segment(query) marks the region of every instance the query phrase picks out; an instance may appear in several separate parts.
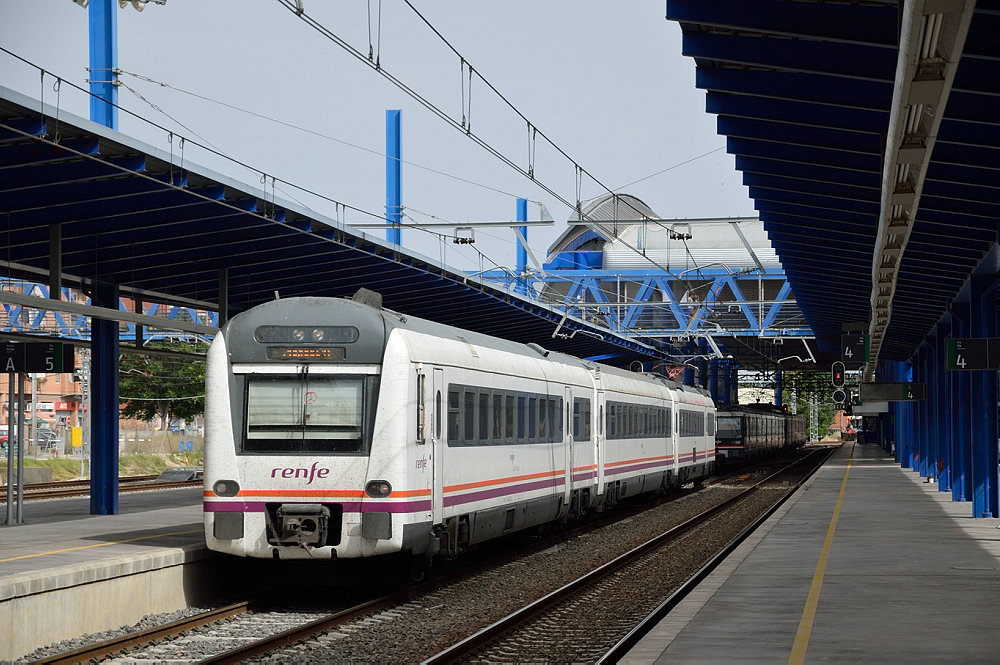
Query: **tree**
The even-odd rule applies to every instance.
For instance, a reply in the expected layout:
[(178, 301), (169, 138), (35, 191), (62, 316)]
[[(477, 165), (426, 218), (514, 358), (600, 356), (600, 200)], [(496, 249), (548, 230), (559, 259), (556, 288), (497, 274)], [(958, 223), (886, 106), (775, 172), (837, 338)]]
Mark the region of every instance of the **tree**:
[(831, 398), (833, 389), (831, 385), (829, 372), (809, 371), (783, 372), (783, 403), (790, 405), (793, 391), (797, 402), (797, 411), (799, 415), (808, 415), (810, 398), (816, 396), (818, 404), (818, 423), (821, 433), (826, 431), (829, 425), (833, 423), (835, 412)]
[[(171, 420), (178, 418), (189, 419), (204, 413), (205, 373), (204, 358), (130, 353), (120, 359), (119, 389), (122, 416), (149, 421), (159, 416), (163, 427), (168, 427)], [(183, 342), (149, 342), (146, 349), (205, 355), (208, 346), (200, 341), (194, 344)]]

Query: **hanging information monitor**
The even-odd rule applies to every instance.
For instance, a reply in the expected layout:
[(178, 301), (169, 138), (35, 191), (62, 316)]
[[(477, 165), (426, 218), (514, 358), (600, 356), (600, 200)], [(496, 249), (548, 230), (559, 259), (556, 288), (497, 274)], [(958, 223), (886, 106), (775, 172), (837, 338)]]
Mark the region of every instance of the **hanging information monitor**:
[(1000, 369), (1000, 338), (953, 338), (947, 340), (947, 362), (946, 369), (951, 370), (993, 370)]

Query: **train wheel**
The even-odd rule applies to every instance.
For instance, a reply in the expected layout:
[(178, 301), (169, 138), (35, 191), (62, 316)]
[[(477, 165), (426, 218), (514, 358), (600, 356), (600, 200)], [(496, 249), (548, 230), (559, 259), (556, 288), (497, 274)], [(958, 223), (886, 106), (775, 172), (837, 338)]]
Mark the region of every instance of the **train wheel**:
[(421, 554), (422, 555), (411, 556), (407, 568), (407, 582), (413, 584), (418, 584), (427, 580), (431, 576), (432, 560)]

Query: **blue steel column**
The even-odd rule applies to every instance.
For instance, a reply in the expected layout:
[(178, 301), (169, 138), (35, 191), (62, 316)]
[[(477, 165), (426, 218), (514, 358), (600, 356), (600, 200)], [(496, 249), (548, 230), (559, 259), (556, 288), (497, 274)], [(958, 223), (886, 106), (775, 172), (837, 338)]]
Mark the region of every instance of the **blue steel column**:
[[(890, 402), (889, 406), (891, 419), (892, 423), (891, 436), (894, 445), (887, 448), (887, 452), (894, 455), (897, 462), (901, 460), (903, 441), (903, 402)], [(901, 363), (897, 361), (891, 361), (887, 363), (889, 380), (895, 382), (902, 381), (901, 376)]]
[[(92, 357), (91, 430), (91, 488), (90, 513), (99, 515), (118, 514), (118, 460), (119, 446), (118, 425), (119, 411), (118, 368), (119, 346), (119, 324), (115, 321), (93, 318), (91, 340)], [(95, 286), (91, 302), (96, 306), (117, 309), (119, 304), (117, 285), (99, 281)]]
[(113, 129), (117, 129), (118, 123), (117, 103), (118, 99), (116, 82), (118, 78), (114, 71), (117, 67), (117, 11), (115, 0), (92, 0), (88, 8), (89, 28), (89, 73), (91, 98), (90, 109), (91, 120)]
[[(683, 384), (689, 386), (693, 386), (695, 382), (695, 368), (688, 364), (683, 371)], [(696, 348), (693, 342), (686, 342), (684, 346), (685, 355), (690, 356), (695, 354), (694, 348)], [(687, 363), (691, 363), (690, 359)]]
[[(890, 401), (888, 411), (885, 415), (882, 442), (882, 448), (888, 454), (892, 454), (892, 449), (893, 443), (896, 439), (896, 424), (898, 420), (894, 403)], [(876, 380), (895, 381), (896, 371), (896, 364), (890, 361), (880, 360), (878, 364), (878, 369), (876, 375)]]
[(719, 395), (723, 403), (728, 404), (732, 404), (731, 395), (731, 382), (730, 377), (732, 370), (732, 361), (728, 359), (720, 362), (719, 374), (717, 378)]
[[(950, 372), (952, 415), (952, 496), (954, 501), (971, 501), (971, 449), (969, 389), (972, 372), (955, 370)], [(952, 305), (953, 337), (970, 337), (970, 303), (955, 303)]]
[(729, 404), (739, 404), (739, 395), (738, 391), (739, 387), (739, 379), (738, 374), (739, 370), (739, 366), (734, 360), (730, 365), (730, 372), (729, 379), (730, 383), (729, 390)]
[(783, 384), (782, 371), (778, 370), (775, 373), (774, 404), (780, 408), (783, 404), (782, 398)]
[(927, 476), (933, 479), (937, 479), (939, 475), (938, 432), (938, 424), (939, 416), (935, 396), (939, 389), (937, 377), (937, 367), (939, 359), (936, 330), (932, 330), (927, 339), (928, 343), (925, 380), (926, 384), (927, 399), (924, 400), (927, 413), (927, 427), (925, 434), (928, 442), (927, 449)]
[[(90, 514), (118, 514), (118, 428), (119, 402), (118, 398), (119, 338), (118, 322), (92, 318), (91, 348), (92, 352), (91, 375), (91, 491)], [(117, 10), (114, 0), (92, 0), (88, 12), (89, 22), (91, 101), (91, 120), (116, 130), (118, 125), (116, 75), (113, 70), (117, 67)], [(118, 310), (118, 286), (104, 282), (96, 284), (92, 298), (93, 304)]]
[[(998, 460), (997, 447), (997, 371), (975, 371), (972, 380), (971, 426), (972, 442), (972, 477), (973, 517), (998, 517), (997, 469)], [(992, 275), (973, 275), (972, 280), (972, 337), (992, 337), (997, 335), (996, 316), (996, 293)]]
[(401, 166), (402, 162), (401, 145), (401, 110), (386, 110), (386, 218), (387, 226), (386, 237), (388, 242), (397, 245), (402, 244), (400, 223), (402, 223), (402, 181)]
[[(912, 402), (901, 403), (901, 431), (903, 451), (898, 455), (902, 468), (915, 468), (914, 452), (915, 448), (914, 434), (916, 430), (916, 403)], [(899, 380), (905, 382), (913, 382), (913, 364), (912, 360), (902, 364)]]
[[(923, 400), (915, 403), (917, 411), (917, 439), (915, 443), (915, 463), (914, 470), (922, 477), (928, 477), (927, 455), (928, 451), (928, 414), (927, 401)], [(927, 358), (928, 352), (925, 344), (920, 346), (917, 352), (917, 362), (914, 372), (914, 381), (927, 383)]]
[(697, 346), (699, 357), (696, 362), (696, 377), (694, 383), (704, 388), (707, 381), (707, 357), (709, 349), (706, 338), (698, 338)]
[(928, 399), (934, 399), (938, 415), (937, 426), (939, 478), (938, 476), (939, 491), (950, 491), (952, 480), (951, 466), (952, 456), (952, 446), (950, 422), (953, 417), (950, 407), (950, 399), (951, 387), (946, 367), (947, 357), (946, 347), (948, 338), (951, 333), (952, 325), (950, 319), (937, 324), (938, 360), (935, 370), (937, 389), (934, 394), (927, 394)]
[[(516, 238), (516, 267), (517, 283), (516, 292), (526, 296), (528, 291), (527, 286), (527, 281), (524, 276), (527, 268), (527, 250), (521, 238), (527, 239), (528, 226), (519, 226), (520, 236)], [(516, 221), (527, 222), (527, 200), (519, 197), (516, 204)]]
[(718, 359), (711, 359), (708, 364), (708, 388), (711, 398), (716, 404), (720, 403), (719, 396), (720, 398), (718, 382), (719, 368), (719, 363)]

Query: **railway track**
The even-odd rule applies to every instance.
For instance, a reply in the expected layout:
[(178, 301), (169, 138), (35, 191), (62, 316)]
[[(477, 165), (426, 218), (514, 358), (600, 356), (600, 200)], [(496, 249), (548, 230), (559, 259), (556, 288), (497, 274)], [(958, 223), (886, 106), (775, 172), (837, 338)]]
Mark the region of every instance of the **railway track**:
[[(732, 498), (744, 490), (733, 486), (775, 484), (774, 474), (758, 470), (731, 473), (702, 490), (684, 495), (678, 500), (615, 515), (613, 519), (576, 528), (565, 534), (516, 548), (506, 555), (479, 560), (459, 559), (457, 570), (444, 572), (428, 582), (379, 597), (370, 593), (347, 605), (330, 600), (342, 596), (341, 590), (325, 594), (325, 600), (307, 611), (286, 602), (297, 590), (284, 590), (285, 603), (248, 601), (66, 654), (36, 661), (48, 663), (92, 662), (123, 656), (136, 661), (229, 663), (246, 662), (294, 662), (300, 659), (339, 661), (364, 660), (376, 652), (384, 662), (453, 662), (468, 657), (466, 635), (479, 635), (484, 627), (491, 627), (524, 607), (554, 607), (559, 604), (553, 596), (595, 567), (591, 561), (598, 558), (605, 576), (624, 565), (624, 551), (651, 538), (623, 533), (634, 528), (646, 530), (650, 511), (677, 512), (671, 522), (690, 531), (697, 520), (690, 519), (711, 504), (714, 515), (732, 510)], [(580, 641), (593, 641), (596, 632), (607, 633), (612, 644), (604, 644), (595, 656), (581, 659), (595, 661), (643, 619), (635, 616), (611, 630), (578, 611), (575, 622), (579, 631), (568, 630), (566, 621), (551, 619), (560, 634), (577, 634)], [(521, 660), (566, 661), (567, 657), (547, 655), (540, 645), (526, 655), (504, 657), (503, 646), (486, 660), (516, 661)], [(555, 588), (520, 592), (527, 578), (537, 578)], [(480, 645), (495, 639), (484, 633), (473, 640)], [(525, 623), (528, 615), (523, 614), (508, 623)], [(698, 555), (695, 570), (703, 566), (706, 556)], [(606, 602), (599, 614), (610, 615)], [(449, 651), (464, 642), (459, 651)], [(557, 642), (548, 636), (542, 641)], [(557, 578), (565, 572), (570, 578)]]
[[(754, 484), (738, 494), (547, 595), (504, 617), (489, 626), (424, 660), (424, 665), (460, 662), (517, 662), (539, 659), (543, 662), (616, 662), (657, 623), (824, 462), (830, 451), (816, 451)], [(652, 612), (646, 609), (651, 599), (650, 588), (658, 586), (666, 558), (671, 556), (679, 541), (716, 527), (719, 519), (731, 517), (737, 506), (750, 500), (768, 489), (775, 489), (780, 496), (763, 500), (770, 507), (762, 512), (752, 509), (759, 516), (666, 598), (655, 603)], [(601, 617), (607, 607), (619, 609), (613, 621), (598, 626), (593, 622), (577, 627), (577, 616)], [(630, 627), (620, 639), (614, 639), (614, 626)], [(613, 642), (610, 649), (605, 646), (609, 638)]]
[[(24, 484), (24, 497), (25, 501), (44, 499), (78, 497), (89, 496), (90, 490), (90, 480), (76, 480), (59, 482)], [(201, 484), (201, 479), (185, 481), (163, 482), (156, 482), (157, 475), (119, 477), (119, 492), (124, 493), (129, 492), (184, 487)], [(7, 489), (4, 485), (0, 490), (0, 504), (7, 501)]]

